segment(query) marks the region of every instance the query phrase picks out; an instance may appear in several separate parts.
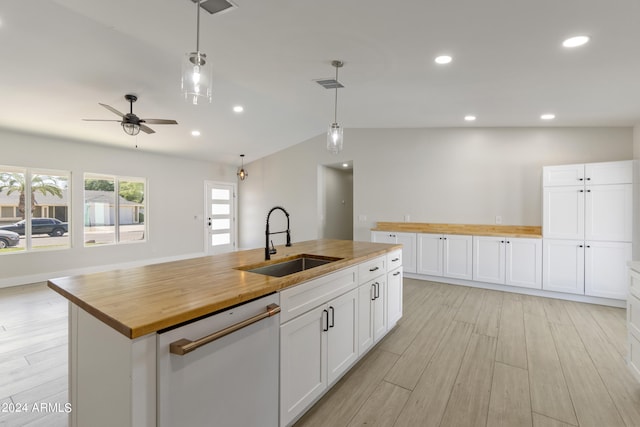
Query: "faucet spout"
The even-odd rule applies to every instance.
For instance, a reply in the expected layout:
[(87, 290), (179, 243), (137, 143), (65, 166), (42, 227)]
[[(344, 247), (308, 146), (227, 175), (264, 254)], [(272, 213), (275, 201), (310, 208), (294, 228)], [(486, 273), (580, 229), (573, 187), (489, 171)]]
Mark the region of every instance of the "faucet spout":
[[(270, 260), (270, 255), (276, 253), (275, 247), (271, 248), (269, 247), (270, 235), (277, 234), (286, 233), (286, 246), (291, 247), (290, 225), (290, 219), (289, 214), (283, 207), (277, 206), (271, 209), (267, 214), (265, 236), (266, 240), (265, 247), (265, 260)], [(282, 231), (274, 232), (270, 232), (270, 228), (269, 223), (271, 214), (276, 210), (281, 210), (285, 215), (287, 219), (287, 229)]]

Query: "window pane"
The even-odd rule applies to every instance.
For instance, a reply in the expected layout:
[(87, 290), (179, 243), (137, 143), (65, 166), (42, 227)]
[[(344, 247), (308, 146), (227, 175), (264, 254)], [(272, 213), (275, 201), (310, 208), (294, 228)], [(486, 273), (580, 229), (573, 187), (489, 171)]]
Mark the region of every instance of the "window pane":
[(212, 204), (211, 207), (211, 211), (212, 215), (229, 215), (230, 213), (230, 205), (228, 204)]
[(86, 174), (84, 181), (84, 240), (86, 246), (104, 244), (115, 243), (115, 181), (113, 177), (108, 177)]
[[(0, 217), (0, 225), (5, 226), (9, 226), (24, 218), (25, 214), (24, 197), (26, 171), (22, 169), (0, 166), (0, 206), (2, 206), (2, 217)], [(24, 250), (26, 248), (24, 234), (24, 226), (20, 232), (20, 228), (16, 226), (10, 229), (20, 234), (19, 242), (8, 238), (3, 239), (1, 246), (8, 246), (5, 248), (0, 249), (0, 254)], [(11, 215), (12, 211), (14, 216), (5, 216), (5, 213)]]
[[(32, 237), (31, 244), (33, 249), (57, 249), (70, 247), (70, 238), (68, 218), (69, 204), (69, 174), (63, 174), (39, 173), (35, 170), (31, 178), (31, 187), (33, 196), (32, 201), (33, 212), (32, 217)], [(60, 218), (54, 217), (57, 208)], [(47, 218), (46, 221), (40, 218)]]
[(211, 198), (214, 200), (230, 200), (230, 196), (231, 194), (230, 190), (226, 189), (214, 188), (213, 190), (212, 188), (212, 193)]
[(230, 235), (229, 233), (225, 233), (223, 234), (212, 234), (211, 237), (211, 245), (214, 246), (229, 244), (230, 242)]
[(230, 219), (212, 219), (211, 222), (211, 226), (212, 230), (226, 230), (230, 229)]
[(129, 179), (119, 179), (119, 239), (121, 242), (128, 241), (140, 241), (145, 239), (145, 184), (143, 180)]

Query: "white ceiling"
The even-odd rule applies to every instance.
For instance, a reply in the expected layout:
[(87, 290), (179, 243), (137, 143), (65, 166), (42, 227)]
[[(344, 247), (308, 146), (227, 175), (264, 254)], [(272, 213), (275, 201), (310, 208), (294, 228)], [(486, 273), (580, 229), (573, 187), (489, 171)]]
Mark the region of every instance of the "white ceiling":
[[(505, 126), (631, 126), (640, 122), (640, 2), (636, 0), (393, 0), (234, 0), (239, 8), (217, 15), (201, 14), (201, 49), (214, 64), (214, 103), (193, 107), (180, 96), (181, 56), (195, 49), (196, 6), (189, 0), (4, 0), (0, 6), (0, 126), (91, 142), (160, 152), (180, 156), (240, 164), (240, 153), (246, 153), (246, 163), (325, 132), (333, 117), (333, 91), (321, 88), (314, 80), (334, 76), (333, 59), (346, 61), (338, 78), (346, 87), (340, 90), (338, 120), (344, 128)], [(126, 113), (125, 92), (140, 96), (133, 110), (141, 117), (177, 119), (179, 126), (151, 125), (156, 134), (130, 137), (114, 122), (84, 122), (81, 118), (118, 118), (97, 103), (106, 103)], [(592, 36), (589, 45), (571, 50), (561, 47), (562, 40), (577, 33)], [(442, 53), (453, 55), (453, 62), (445, 66), (436, 65), (432, 59)], [(558, 116), (552, 123), (540, 122), (540, 113), (553, 112)], [(465, 114), (476, 114), (479, 120), (470, 125), (462, 120)], [(246, 107), (240, 115), (231, 110), (236, 103)], [(195, 139), (189, 133), (198, 128), (203, 134)]]

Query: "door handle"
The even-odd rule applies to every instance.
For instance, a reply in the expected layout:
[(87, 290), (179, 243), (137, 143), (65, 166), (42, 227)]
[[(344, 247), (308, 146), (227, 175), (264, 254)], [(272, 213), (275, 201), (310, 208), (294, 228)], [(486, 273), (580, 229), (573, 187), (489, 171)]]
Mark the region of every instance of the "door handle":
[(377, 281), (375, 284), (374, 282), (375, 292), (375, 299), (378, 299), (379, 297), (379, 284)]
[(323, 309), (323, 315), (326, 316), (325, 319), (326, 323), (324, 323), (328, 326), (324, 327), (323, 325), (323, 332), (327, 332), (329, 328), (329, 314), (327, 310), (325, 309)]
[(375, 284), (372, 284), (371, 287), (371, 301), (374, 301), (376, 299), (375, 294)]
[(377, 266), (368, 270), (371, 272), (373, 272), (378, 270), (380, 268)]
[(184, 338), (170, 344), (170, 353), (178, 355), (184, 355), (205, 345), (259, 321), (277, 314), (280, 313), (281, 309), (277, 304), (269, 304), (264, 312), (249, 318), (225, 328), (206, 336), (193, 341)]
[(329, 324), (329, 328), (333, 328), (334, 327), (335, 317), (335, 311), (333, 306), (330, 306), (329, 309), (331, 312), (331, 323)]

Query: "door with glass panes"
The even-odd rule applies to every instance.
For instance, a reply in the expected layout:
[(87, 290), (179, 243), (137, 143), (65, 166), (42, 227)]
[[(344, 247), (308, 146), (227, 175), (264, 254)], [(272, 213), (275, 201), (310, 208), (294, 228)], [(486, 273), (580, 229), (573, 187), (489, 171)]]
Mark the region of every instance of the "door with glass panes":
[(214, 254), (234, 251), (236, 248), (236, 236), (237, 232), (236, 223), (236, 184), (232, 183), (212, 182), (206, 182), (205, 185), (207, 211), (205, 220), (206, 230), (207, 254)]

